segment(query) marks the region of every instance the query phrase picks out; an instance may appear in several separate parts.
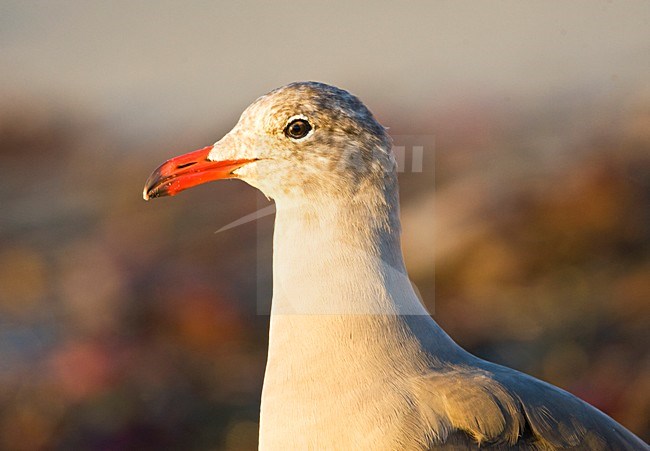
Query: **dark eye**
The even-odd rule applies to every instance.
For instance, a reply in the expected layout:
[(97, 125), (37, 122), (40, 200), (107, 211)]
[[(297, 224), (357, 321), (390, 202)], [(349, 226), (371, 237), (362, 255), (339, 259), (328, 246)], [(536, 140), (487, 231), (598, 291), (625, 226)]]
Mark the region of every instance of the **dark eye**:
[(284, 131), (285, 135), (290, 138), (295, 139), (300, 139), (305, 137), (312, 129), (312, 127), (308, 121), (304, 119), (294, 119), (287, 125)]

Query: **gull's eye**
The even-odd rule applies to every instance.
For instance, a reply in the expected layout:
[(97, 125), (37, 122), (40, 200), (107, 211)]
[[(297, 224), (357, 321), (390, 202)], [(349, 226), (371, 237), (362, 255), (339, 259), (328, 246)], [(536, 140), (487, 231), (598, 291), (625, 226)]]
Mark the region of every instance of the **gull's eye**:
[(292, 139), (300, 139), (305, 137), (309, 134), (312, 129), (311, 125), (306, 119), (302, 118), (297, 118), (290, 121), (287, 125), (284, 130), (284, 134), (288, 137)]

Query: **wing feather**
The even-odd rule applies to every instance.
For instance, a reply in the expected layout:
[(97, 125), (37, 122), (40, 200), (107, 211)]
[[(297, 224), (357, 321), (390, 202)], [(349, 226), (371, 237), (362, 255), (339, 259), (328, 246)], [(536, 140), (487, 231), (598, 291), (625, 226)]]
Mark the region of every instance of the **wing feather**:
[(565, 391), (527, 375), (511, 369), (477, 359), (472, 365), (458, 365), (432, 371), (416, 381), (415, 393), (421, 410), (420, 415), (426, 423), (440, 430), (442, 424), (445, 434), (430, 434), (435, 440), (431, 445), (436, 448), (453, 439), (453, 443), (458, 443), (460, 433), (465, 435), (467, 445), (474, 447), (493, 447), (497, 449), (576, 449), (603, 450), (646, 450), (650, 449), (643, 441), (597, 409)]

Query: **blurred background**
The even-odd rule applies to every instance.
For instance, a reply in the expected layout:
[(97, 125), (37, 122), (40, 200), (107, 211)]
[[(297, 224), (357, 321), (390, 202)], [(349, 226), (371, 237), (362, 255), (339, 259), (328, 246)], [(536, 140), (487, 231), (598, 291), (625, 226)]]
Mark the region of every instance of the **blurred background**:
[(423, 172), (404, 171), (401, 175), (405, 257), (412, 277), (434, 318), (463, 346), (482, 357), (522, 370), (566, 389), (592, 403), (644, 438), (650, 440), (650, 361), (648, 352), (650, 305), (650, 2), (579, 1), (568, 3), (518, 2), (312, 2), (48, 1), (0, 0), (0, 450), (66, 449), (110, 450), (141, 449), (248, 450), (257, 446), (258, 410), (267, 344), (268, 318), (260, 307), (270, 295), (272, 217), (214, 234), (218, 229), (268, 203), (241, 181), (201, 186), (174, 197), (143, 203), (140, 192), (149, 173), (165, 159), (213, 143), (233, 126), (242, 110), (261, 93), (295, 80), (320, 80), (348, 89), (360, 97), (397, 139), (415, 135), (426, 146)]

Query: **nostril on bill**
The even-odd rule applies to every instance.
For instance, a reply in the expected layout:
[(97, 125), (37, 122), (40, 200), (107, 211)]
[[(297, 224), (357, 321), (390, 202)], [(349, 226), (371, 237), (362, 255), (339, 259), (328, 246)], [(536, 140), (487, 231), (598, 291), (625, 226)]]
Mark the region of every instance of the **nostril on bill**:
[(195, 164), (197, 163), (195, 162), (189, 162), (187, 163), (181, 164), (177, 166), (177, 169), (181, 169), (186, 168)]

